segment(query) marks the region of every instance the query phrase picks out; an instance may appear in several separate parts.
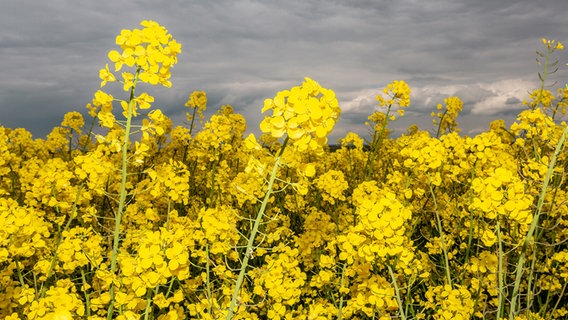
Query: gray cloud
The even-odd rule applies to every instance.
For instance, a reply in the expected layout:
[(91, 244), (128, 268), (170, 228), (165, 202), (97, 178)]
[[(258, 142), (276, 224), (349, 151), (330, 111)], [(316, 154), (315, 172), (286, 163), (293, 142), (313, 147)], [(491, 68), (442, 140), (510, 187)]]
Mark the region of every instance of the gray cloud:
[[(153, 19), (164, 25), (184, 47), (178, 63), (172, 71), (173, 88), (148, 88), (156, 98), (155, 104), (181, 125), (185, 111), (183, 105), (193, 90), (207, 91), (211, 113), (223, 104), (230, 104), (246, 118), (251, 132), (257, 133), (263, 99), (273, 97), (278, 91), (300, 84), (306, 75), (335, 90), (344, 112), (330, 140), (334, 141), (350, 130), (366, 136), (368, 129), (364, 126), (367, 116), (376, 109), (375, 95), (389, 82), (400, 79), (408, 82), (413, 91), (412, 104), (405, 117), (393, 124), (400, 132), (412, 122), (429, 129), (431, 111), (448, 96), (457, 95), (464, 101), (464, 110), (459, 120), (466, 134), (488, 127), (491, 120), (498, 117), (512, 121), (528, 91), (539, 83), (534, 51), (540, 49), (540, 37), (567, 41), (564, 13), (568, 11), (568, 2), (561, 0), (541, 2), (525, 0), (487, 1), (370, 1), (324, 0), (256, 1), (190, 1), (174, 0), (163, 2), (144, 0), (118, 2), (109, 0), (90, 1), (55, 0), (50, 2), (26, 0), (5, 0), (0, 3), (0, 124), (9, 127), (25, 127), (41, 138), (60, 122), (65, 112), (76, 110), (86, 113), (84, 107), (99, 87), (98, 71), (107, 61), (106, 54), (114, 45), (115, 36), (123, 29), (138, 28), (140, 20)], [(561, 81), (560, 72), (550, 78)]]

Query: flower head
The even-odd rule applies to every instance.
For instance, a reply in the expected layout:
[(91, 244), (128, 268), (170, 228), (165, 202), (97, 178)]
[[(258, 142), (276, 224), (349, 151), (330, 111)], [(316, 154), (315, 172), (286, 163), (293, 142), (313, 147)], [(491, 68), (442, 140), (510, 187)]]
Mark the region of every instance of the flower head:
[(319, 147), (327, 143), (327, 136), (332, 130), (341, 112), (334, 91), (322, 87), (315, 81), (309, 78), (305, 78), (304, 84), (280, 92), (272, 99), (266, 99), (262, 111), (263, 113), (269, 110), (273, 112), (272, 116), (266, 116), (260, 125), (260, 129), (265, 133), (269, 133), (272, 137), (279, 138), (285, 135), (291, 140), (293, 144), (299, 151), (310, 150), (315, 150)]

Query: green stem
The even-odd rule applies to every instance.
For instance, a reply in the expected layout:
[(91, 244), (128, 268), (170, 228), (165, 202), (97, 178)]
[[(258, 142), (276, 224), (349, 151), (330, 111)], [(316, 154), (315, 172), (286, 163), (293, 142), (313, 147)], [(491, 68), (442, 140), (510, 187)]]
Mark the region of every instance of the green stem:
[(22, 270), (21, 270), (19, 261), (16, 258), (15, 261), (16, 267), (18, 278), (20, 282), (21, 287), (23, 287), (25, 286), (25, 282), (22, 274)]
[[(473, 210), (469, 210), (469, 222), (468, 239), (468, 243), (466, 251), (465, 262), (465, 263), (469, 263), (470, 259), (473, 237), (474, 226), (473, 215)], [(474, 163), (471, 174), (470, 181), (471, 179), (470, 186), (469, 203), (468, 207), (470, 206), (473, 201), (473, 197), (474, 191), (472, 186), (475, 175), (477, 164), (477, 159)]]
[[(221, 160), (220, 156), (219, 159), (214, 161), (212, 164), (211, 173), (211, 186), (209, 194), (209, 204), (208, 208), (213, 208), (214, 206), (215, 185), (215, 176), (217, 163)], [(217, 149), (214, 149), (214, 157), (218, 156), (217, 155)]]
[[(527, 306), (531, 306), (532, 305), (532, 301), (531, 300), (533, 296), (533, 288), (532, 290), (533, 284), (534, 271), (536, 260), (536, 255), (537, 251), (536, 248), (533, 252), (531, 261), (531, 265), (528, 278), (527, 285)], [(539, 239), (538, 235), (534, 237), (536, 238), (534, 239)], [(527, 307), (527, 313), (528, 311), (529, 307), (528, 309)], [(528, 313), (527, 316), (529, 316)]]
[(195, 117), (196, 112), (197, 108), (198, 107), (194, 107), (193, 110), (192, 117), (189, 130), (189, 134), (191, 135), (193, 130)]
[(439, 233), (442, 245), (443, 253), (444, 253), (445, 271), (447, 283), (453, 288), (451, 279), (449, 262), (447, 248), (445, 242), (445, 237), (443, 231), (437, 203), (435, 194), (432, 185), (431, 179), (428, 173), (428, 179), (430, 191), (434, 203), (436, 219)]
[(69, 136), (68, 155), (68, 159), (72, 159), (72, 144), (74, 128), (73, 130), (71, 127)]
[(395, 292), (399, 308), (400, 316), (402, 320), (406, 320), (406, 316), (404, 310), (402, 301), (400, 297), (400, 293), (396, 280), (395, 276), (390, 265), (387, 265), (395, 290)]
[(436, 138), (439, 138), (441, 132), (441, 128), (443, 121), (443, 120), (447, 113), (447, 108), (442, 115), (441, 119), (440, 117), (440, 123), (439, 121), (438, 128), (436, 134)]
[[(85, 298), (85, 308), (86, 316), (89, 317), (91, 316), (90, 303), (90, 296), (86, 289), (84, 290), (82, 290), (84, 294)], [(88, 284), (86, 278), (85, 273), (83, 268), (81, 268), (81, 275), (82, 283), (84, 287)]]
[(516, 306), (519, 295), (519, 290), (521, 282), (521, 278), (525, 261), (526, 252), (537, 227), (544, 203), (546, 194), (550, 180), (553, 174), (557, 158), (562, 151), (566, 137), (568, 134), (568, 127), (566, 127), (563, 132), (556, 146), (555, 152), (550, 160), (547, 172), (538, 199), (536, 211), (526, 237), (517, 263), (516, 270), (515, 282), (511, 299), (511, 308), (509, 314), (509, 319), (513, 320), (516, 313)]
[[(71, 223), (74, 219), (76, 215), (77, 205), (80, 198), (81, 191), (83, 186), (82, 182), (79, 187), (77, 192), (69, 219), (63, 228), (59, 224), (57, 225), (58, 229), (57, 238), (55, 246), (53, 253), (53, 257), (51, 261), (50, 267), (46, 275), (46, 279), (50, 278), (55, 268), (56, 263), (58, 259), (57, 252), (62, 240), (62, 233), (68, 229), (69, 229)], [(40, 291), (40, 298), (44, 298), (47, 288), (43, 282)], [(56, 205), (55, 209), (59, 216), (61, 213)]]
[(274, 184), (279, 166), (284, 150), (289, 139), (287, 136), (283, 143), (279, 153), (275, 161), (268, 184), (267, 190), (260, 209), (255, 219), (253, 228), (247, 242), (246, 251), (241, 266), (229, 308), (226, 318), (227, 320), (231, 320), (235, 311), (236, 306), (241, 287), (248, 267), (249, 258), (252, 254), (255, 239), (263, 216), (267, 205), (272, 194)]
[(498, 300), (497, 319), (501, 319), (503, 315), (504, 310), (503, 305), (505, 299), (504, 295), (503, 278), (503, 251), (501, 234), (500, 227), (499, 217), (498, 216), (496, 226), (498, 242), (498, 285), (499, 291)]
[(565, 282), (562, 288), (562, 290), (559, 296), (558, 297), (557, 301), (555, 305), (551, 311), (550, 310), (550, 314), (553, 314), (556, 309), (560, 306), (560, 302), (563, 300), (564, 294), (566, 290), (568, 283)]
[(208, 305), (208, 311), (209, 315), (213, 317), (212, 308), (212, 296), (211, 292), (210, 267), (210, 257), (209, 244), (206, 244), (206, 278), (207, 276), (206, 282), (207, 280), (206, 285)]
[[(124, 212), (126, 203), (126, 194), (127, 196), (126, 188), (128, 173), (128, 149), (130, 142), (130, 133), (132, 124), (133, 112), (136, 103), (134, 99), (135, 95), (135, 90), (140, 68), (137, 68), (136, 75), (133, 84), (131, 88), (126, 119), (126, 123), (124, 135), (124, 140), (122, 146), (122, 158), (121, 181), (121, 186), (119, 198), (118, 209), (115, 219), (115, 225), (113, 237), (113, 245), (111, 261), (111, 274), (115, 275), (117, 268), (117, 259), (120, 240), (120, 228), (122, 216)], [(114, 293), (114, 283), (111, 283), (109, 292), (111, 297), (108, 309), (107, 318), (109, 320), (113, 319), (113, 314), (115, 298)]]
[[(90, 137), (93, 131), (93, 129), (97, 119), (96, 115), (94, 116), (90, 124), (88, 132), (85, 136)], [(82, 148), (79, 144), (78, 147), (81, 147), (81, 152), (84, 154), (87, 152), (87, 147), (88, 149), (90, 139), (85, 139), (84, 146), (83, 144)]]
[[(190, 124), (189, 135), (191, 136), (194, 124), (195, 115), (196, 111), (196, 106), (193, 110), (192, 119)], [(185, 163), (187, 155), (187, 153), (189, 145), (186, 144), (184, 148), (182, 159), (182, 162)]]
[(146, 307), (144, 313), (144, 320), (147, 320), (153, 318), (153, 316), (151, 316), (152, 300), (153, 293), (156, 294), (158, 293), (159, 287), (157, 285), (153, 292), (149, 290), (147, 292), (146, 299), (147, 299), (146, 303)]
[(371, 144), (367, 161), (365, 171), (366, 175), (364, 176), (366, 181), (370, 180), (372, 175), (374, 171), (374, 162), (379, 148), (382, 142), (384, 134), (388, 125), (389, 117), (390, 112), (392, 105), (389, 105), (383, 121), (382, 126), (380, 133), (374, 132), (373, 136), (373, 140)]
[(549, 57), (552, 52), (550, 48), (547, 48), (547, 53), (544, 58), (545, 58), (545, 62), (543, 68), (543, 73), (541, 77), (540, 76), (541, 82), (541, 86), (537, 100), (539, 104), (543, 104), (542, 103), (541, 101), (545, 86), (545, 80), (547, 76), (549, 61)]
[(347, 263), (345, 263), (342, 268), (340, 284), (339, 289), (340, 299), (339, 303), (338, 314), (337, 319), (340, 320), (342, 319), (342, 315), (344, 299), (344, 295), (341, 293), (341, 289), (342, 289), (345, 282), (345, 270), (347, 267)]

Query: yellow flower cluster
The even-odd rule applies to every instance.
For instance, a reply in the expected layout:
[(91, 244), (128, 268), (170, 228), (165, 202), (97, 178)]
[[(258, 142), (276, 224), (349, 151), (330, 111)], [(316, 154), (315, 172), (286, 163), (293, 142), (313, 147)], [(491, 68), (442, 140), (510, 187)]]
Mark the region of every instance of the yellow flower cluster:
[(228, 105), (225, 105), (214, 115), (205, 124), (203, 129), (195, 136), (195, 141), (200, 144), (204, 152), (209, 153), (210, 149), (211, 148), (220, 152), (225, 152), (230, 151), (235, 143), (234, 138), (236, 136), (242, 136), (242, 135), (246, 129), (246, 124), (243, 116), (239, 114), (235, 114), (232, 107)]
[(478, 212), (485, 217), (489, 219), (495, 219), (499, 216), (504, 216), (522, 225), (527, 225), (532, 222), (533, 216), (530, 209), (533, 202), (533, 197), (525, 193), (524, 185), (520, 178), (512, 173), (509, 169), (503, 168), (496, 168), (494, 172), (484, 179), (476, 178), (472, 181), (472, 189), (475, 195), (472, 202), (470, 209)]
[(102, 247), (104, 240), (101, 235), (93, 233), (93, 230), (77, 226), (62, 232), (62, 240), (57, 249), (58, 264), (56, 271), (60, 269), (64, 273), (70, 274), (75, 271), (78, 267), (85, 267), (92, 263), (99, 266), (102, 263), (104, 254)]
[[(40, 256), (46, 251), (48, 243), (46, 242), (50, 235), (49, 225), (40, 214), (41, 212), (34, 211), (32, 207), (22, 207), (15, 200), (11, 199), (0, 198), (0, 216), (2, 223), (2, 228), (0, 228), (0, 263), (8, 262), (12, 259), (28, 258), (36, 255)], [(31, 264), (34, 261), (26, 261)]]
[[(130, 101), (120, 100), (120, 104), (123, 110), (124, 117), (128, 119), (130, 115), (138, 116), (138, 108), (147, 110), (154, 101), (154, 97), (144, 92), (134, 97), (137, 81), (156, 85), (160, 84), (166, 87), (171, 87), (170, 79), (171, 75), (170, 69), (177, 63), (177, 56), (181, 51), (181, 46), (164, 27), (152, 20), (146, 20), (141, 22), (143, 29), (123, 30), (116, 38), (116, 43), (123, 51), (111, 50), (108, 54), (109, 60), (115, 64), (114, 73), (122, 70), (124, 66), (135, 68), (134, 72), (121, 72), (123, 90), (132, 94)], [(99, 89), (95, 94), (91, 104), (86, 105), (92, 115), (97, 116), (102, 126), (112, 129), (116, 123), (115, 115), (112, 113), (114, 97)], [(107, 64), (99, 73), (101, 80), (101, 88), (109, 82), (118, 81), (116, 77)]]
[[(378, 275), (370, 275), (367, 279), (358, 286), (356, 292), (354, 292), (355, 297), (347, 307), (347, 312), (353, 310), (352, 312), (358, 311), (366, 316), (372, 318), (374, 314), (378, 319), (384, 320), (390, 319), (390, 312), (396, 311), (398, 307), (395, 297), (395, 290), (388, 280)], [(378, 318), (376, 314), (376, 310), (385, 310), (384, 312), (379, 311)]]
[(100, 145), (97, 149), (93, 150), (87, 154), (77, 156), (73, 160), (75, 167), (74, 173), (77, 178), (78, 179), (86, 182), (87, 188), (92, 193), (99, 195), (105, 194), (108, 190), (109, 182), (114, 180), (110, 178), (116, 174), (113, 159), (109, 159), (106, 154), (110, 149), (115, 147), (114, 145), (108, 146)]
[(402, 139), (399, 141), (404, 143), (401, 147), (400, 155), (404, 158), (403, 166), (417, 172), (422, 172), (422, 173), (435, 171), (442, 166), (446, 158), (446, 152), (442, 142), (440, 140), (430, 139), (426, 136), (422, 137), (418, 134), (406, 139)]
[(443, 132), (459, 132), (458, 122), (457, 124), (456, 118), (461, 110), (462, 112), (463, 103), (458, 97), (455, 96), (444, 99), (445, 108), (441, 103), (437, 105), (438, 112), (432, 112), (431, 116), (436, 118), (432, 119), (434, 126), (438, 126), (438, 131), (437, 136)]
[(254, 284), (254, 288), (253, 292), (261, 297), (266, 298), (269, 306), (268, 313), (268, 317), (272, 319), (277, 319), (286, 318), (287, 308), (293, 306), (299, 302), (304, 284), (305, 284), (306, 276), (300, 268), (297, 258), (299, 254), (298, 249), (293, 249), (285, 247), (266, 257), (266, 265), (261, 269), (254, 271), (260, 273)]
[(198, 218), (201, 224), (203, 235), (202, 241), (205, 241), (210, 244), (210, 252), (213, 254), (222, 254), (230, 258), (236, 258), (232, 252), (233, 247), (236, 245), (240, 237), (236, 228), (236, 225), (238, 218), (235, 212), (229, 207), (220, 207), (216, 208), (204, 209), (200, 210)]
[[(388, 120), (394, 121), (397, 117), (390, 113), (392, 106), (397, 105), (402, 108), (408, 107), (410, 104), (410, 99), (411, 89), (405, 81), (400, 80), (396, 80), (390, 83), (383, 89), (382, 94), (377, 95), (376, 99), (381, 107), (387, 107), (388, 109), (386, 113), (378, 112), (373, 113), (369, 118), (369, 120), (377, 124), (381, 124)], [(404, 116), (404, 109), (399, 108), (397, 112), (400, 116)]]
[[(496, 307), (498, 303), (497, 297), (499, 293), (498, 274), (498, 270), (499, 264), (498, 257), (495, 253), (487, 251), (481, 251), (479, 255), (471, 258), (470, 263), (466, 268), (467, 271), (471, 273), (470, 287), (472, 292), (477, 292), (481, 301), (488, 301), (492, 307)], [(482, 312), (476, 310), (476, 316), (482, 317)]]
[(61, 125), (65, 127), (68, 127), (74, 130), (79, 133), (81, 133), (81, 128), (85, 125), (84, 120), (82, 114), (76, 111), (71, 111), (73, 112), (69, 112), (64, 115), (64, 119)]
[[(387, 189), (380, 190), (374, 181), (362, 182), (353, 192), (352, 201), (356, 208), (357, 224), (346, 234), (337, 237), (342, 251), (338, 258), (352, 264), (356, 255), (368, 262), (387, 261), (396, 258), (403, 267), (408, 266), (413, 258), (413, 252), (409, 250), (407, 246), (413, 246), (406, 231), (406, 224), (412, 217), (411, 211), (401, 203), (393, 192)], [(410, 272), (409, 268), (404, 272)]]
[[(126, 72), (122, 74), (123, 78), (123, 89), (128, 92), (136, 79), (154, 85), (161, 84), (167, 87), (171, 87), (170, 76), (170, 68), (177, 63), (177, 56), (181, 51), (181, 46), (168, 32), (165, 28), (154, 21), (148, 20), (140, 22), (144, 29), (123, 30), (116, 38), (116, 43), (123, 51), (111, 50), (108, 54), (109, 59), (114, 63), (115, 67), (114, 72), (120, 71), (124, 65), (131, 67), (136, 65), (139, 78), (132, 74)], [(106, 81), (112, 81), (113, 77), (108, 70), (108, 66), (100, 71), (102, 81), (101, 86), (104, 86)]]
[(345, 180), (344, 175), (342, 171), (334, 170), (330, 170), (316, 179), (315, 178), (315, 183), (317, 188), (321, 191), (323, 199), (328, 202), (334, 205), (336, 200), (342, 201), (347, 200), (343, 192), (349, 188), (348, 184)]
[(173, 276), (180, 280), (184, 280), (188, 278), (189, 274), (189, 254), (187, 248), (177, 241), (173, 232), (162, 229), (159, 231), (147, 231), (140, 236), (141, 241), (136, 249), (137, 255), (133, 257), (128, 255), (123, 255), (119, 260), (122, 272), (125, 277), (124, 285), (129, 288), (134, 297), (143, 297), (146, 293), (147, 289), (152, 289), (158, 286), (167, 284), (169, 278)]
[(154, 169), (150, 169), (146, 172), (153, 181), (150, 188), (150, 194), (156, 198), (162, 197), (165, 195), (175, 203), (182, 203), (187, 204), (189, 196), (189, 186), (187, 183), (189, 180), (189, 173), (186, 167), (186, 165), (178, 161), (174, 161), (170, 159), (170, 161), (159, 166)]
[(265, 172), (262, 170), (253, 170), (255, 162), (259, 161), (251, 158), (247, 167), (250, 169), (243, 172), (239, 172), (232, 182), (235, 187), (231, 189), (231, 193), (242, 207), (245, 202), (255, 203), (265, 195)]
[(305, 228), (304, 232), (295, 239), (296, 245), (300, 251), (301, 261), (305, 265), (306, 269), (310, 270), (318, 266), (320, 267), (320, 272), (312, 281), (311, 285), (317, 287), (321, 287), (331, 281), (334, 277), (335, 260), (330, 254), (335, 255), (335, 248), (333, 243), (336, 236), (337, 224), (333, 223), (330, 215), (315, 208), (312, 208), (310, 213), (306, 216), (304, 222)]
[(68, 169), (69, 164), (58, 158), (53, 159), (49, 159), (45, 162), (41, 161), (28, 161), (29, 166), (25, 170), (27, 171), (25, 177), (21, 180), (23, 189), (26, 191), (27, 202), (31, 204), (41, 204), (56, 208), (61, 212), (71, 213), (71, 206), (76, 196), (78, 189), (71, 181), (74, 177), (73, 172)]
[(410, 97), (411, 89), (405, 81), (400, 80), (396, 80), (384, 87), (382, 94), (388, 97), (386, 98), (378, 94), (376, 98), (380, 106), (390, 106), (396, 104), (402, 107), (408, 107), (410, 104)]
[(525, 138), (517, 140), (517, 143), (522, 144), (527, 139), (541, 139), (542, 141), (549, 142), (553, 145), (558, 141), (559, 133), (557, 131), (556, 125), (552, 118), (546, 115), (542, 109), (539, 108), (534, 110), (526, 110), (521, 112), (518, 116), (517, 121), (511, 127), (512, 132), (518, 135), (521, 135)]
[(272, 109), (272, 115), (264, 118), (259, 126), (262, 132), (269, 133), (276, 138), (287, 136), (299, 152), (307, 150), (316, 150), (327, 143), (327, 136), (332, 130), (341, 112), (337, 100), (333, 91), (322, 87), (316, 82), (309, 78), (305, 78), (305, 81), (300, 85), (280, 92), (272, 99), (266, 99), (262, 111), (263, 113)]
[(71, 281), (67, 279), (58, 281), (55, 286), (47, 290), (44, 298), (31, 302), (27, 315), (27, 319), (71, 319), (77, 316), (85, 316), (85, 308), (81, 299)]
[[(193, 109), (192, 114), (186, 113), (187, 119), (193, 124), (195, 117), (196, 112), (199, 118), (200, 124), (204, 117), (203, 113), (206, 109), (207, 103), (207, 94), (203, 91), (195, 91), (190, 95), (189, 99), (185, 104), (186, 107)], [(191, 124), (191, 129), (193, 126)]]
[(454, 289), (449, 285), (443, 285), (445, 286), (430, 287), (426, 293), (427, 302), (425, 304), (425, 308), (434, 310), (434, 314), (432, 315), (432, 319), (458, 319), (462, 320), (471, 319), (474, 309), (474, 302), (469, 291), (464, 287), (458, 286)]

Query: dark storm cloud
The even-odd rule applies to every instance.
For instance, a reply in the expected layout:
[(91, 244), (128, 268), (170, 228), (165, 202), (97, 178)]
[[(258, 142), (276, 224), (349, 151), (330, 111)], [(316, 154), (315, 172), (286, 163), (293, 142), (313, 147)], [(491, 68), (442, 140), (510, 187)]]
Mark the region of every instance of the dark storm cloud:
[(330, 140), (334, 140), (351, 130), (366, 136), (368, 132), (364, 124), (368, 115), (377, 109), (375, 97), (385, 85), (394, 80), (406, 80), (412, 88), (412, 103), (406, 117), (396, 121), (397, 131), (413, 123), (429, 128), (431, 111), (448, 96), (457, 95), (465, 102), (460, 123), (466, 133), (487, 127), (491, 119), (501, 116), (512, 122), (528, 92), (538, 85), (538, 67), (534, 60), (541, 36), (566, 41), (567, 37), (564, 14), (568, 11), (567, 1), (381, 1), (314, 0), (268, 1), (189, 1), (175, 0), (160, 2), (147, 0), (127, 1), (57, 1), (3, 0), (0, 7), (0, 124), (9, 127), (26, 127), (37, 137), (43, 136), (60, 122), (65, 112), (83, 109), (99, 86), (98, 71), (107, 62), (106, 53), (114, 47), (114, 39), (121, 29), (138, 28), (140, 20), (153, 19), (164, 25), (184, 47), (178, 63), (172, 71), (172, 89), (152, 88), (148, 90), (157, 98), (154, 106), (160, 108), (178, 124), (183, 122), (185, 110), (184, 104), (192, 90), (207, 91), (211, 115), (222, 104), (230, 104), (246, 118), (251, 132), (256, 132), (264, 99), (273, 97), (278, 91), (297, 85), (307, 76), (336, 91), (344, 112)]

